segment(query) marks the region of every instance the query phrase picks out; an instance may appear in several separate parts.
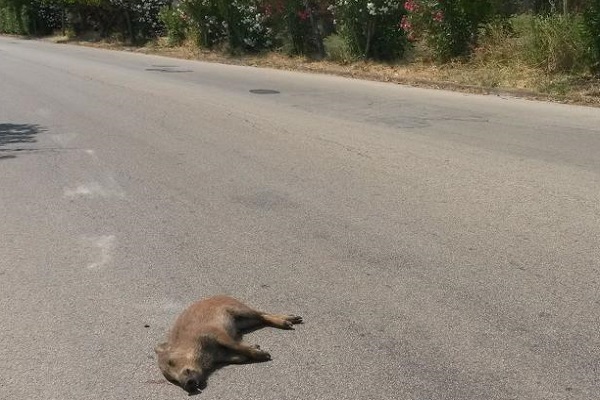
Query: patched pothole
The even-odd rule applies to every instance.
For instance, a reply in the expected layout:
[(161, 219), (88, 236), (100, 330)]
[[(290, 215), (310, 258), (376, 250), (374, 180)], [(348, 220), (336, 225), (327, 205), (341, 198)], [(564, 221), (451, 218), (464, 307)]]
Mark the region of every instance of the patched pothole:
[(248, 92), (255, 94), (279, 94), (280, 92), (276, 90), (270, 89), (252, 89)]
[(174, 73), (183, 73), (192, 72), (192, 70), (185, 69), (181, 69), (181, 67), (174, 65), (152, 65), (151, 67), (144, 69), (147, 71), (157, 72)]

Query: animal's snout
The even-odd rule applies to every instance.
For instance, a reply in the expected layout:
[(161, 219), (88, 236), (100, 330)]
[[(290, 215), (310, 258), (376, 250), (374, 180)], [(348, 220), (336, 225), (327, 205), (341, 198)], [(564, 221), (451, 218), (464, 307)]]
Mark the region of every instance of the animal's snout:
[(198, 382), (196, 379), (190, 378), (188, 378), (184, 381), (183, 386), (183, 387), (186, 391), (191, 392), (196, 391), (198, 388)]
[(200, 374), (198, 373), (191, 373), (183, 382), (183, 388), (188, 392), (194, 392), (196, 391), (204, 388), (204, 380)]

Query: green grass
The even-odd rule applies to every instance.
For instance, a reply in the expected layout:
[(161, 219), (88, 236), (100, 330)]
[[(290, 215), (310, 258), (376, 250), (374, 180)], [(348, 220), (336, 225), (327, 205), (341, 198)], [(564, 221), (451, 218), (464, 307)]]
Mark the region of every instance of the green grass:
[(343, 39), (343, 38), (336, 34), (333, 34), (323, 39), (323, 41), (327, 57), (329, 60), (343, 64), (346, 64), (357, 60), (356, 59), (351, 50)]
[(541, 69), (548, 73), (568, 73), (581, 72), (586, 69), (587, 53), (588, 48), (584, 31), (582, 18), (578, 16), (549, 15), (531, 17), (528, 25), (523, 23), (521, 34), (524, 39), (524, 57), (533, 66)]

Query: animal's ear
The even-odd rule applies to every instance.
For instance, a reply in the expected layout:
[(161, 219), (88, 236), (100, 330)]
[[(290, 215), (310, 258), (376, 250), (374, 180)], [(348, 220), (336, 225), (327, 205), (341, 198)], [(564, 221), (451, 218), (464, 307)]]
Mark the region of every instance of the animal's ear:
[(161, 343), (156, 346), (155, 346), (154, 350), (157, 354), (161, 354), (165, 352), (169, 349), (169, 346), (167, 342), (162, 342), (164, 343)]

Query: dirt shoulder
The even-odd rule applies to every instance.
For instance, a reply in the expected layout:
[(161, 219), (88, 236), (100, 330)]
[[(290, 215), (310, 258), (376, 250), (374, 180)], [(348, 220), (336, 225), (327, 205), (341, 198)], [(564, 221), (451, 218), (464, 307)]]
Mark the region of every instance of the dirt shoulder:
[(229, 64), (326, 74), (430, 88), (450, 90), (471, 93), (518, 97), (530, 99), (600, 107), (600, 79), (589, 76), (549, 76), (538, 70), (524, 66), (510, 67), (470, 62), (439, 65), (417, 61), (408, 63), (386, 64), (364, 61), (342, 64), (325, 60), (317, 61), (301, 57), (292, 57), (276, 53), (234, 56), (211, 51), (200, 50), (192, 46), (170, 47), (157, 42), (140, 47), (127, 46), (122, 44), (99, 41), (89, 41), (54, 37), (46, 39), (55, 42), (157, 55), (183, 59)]

